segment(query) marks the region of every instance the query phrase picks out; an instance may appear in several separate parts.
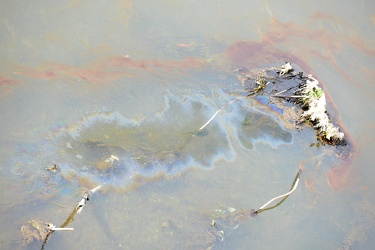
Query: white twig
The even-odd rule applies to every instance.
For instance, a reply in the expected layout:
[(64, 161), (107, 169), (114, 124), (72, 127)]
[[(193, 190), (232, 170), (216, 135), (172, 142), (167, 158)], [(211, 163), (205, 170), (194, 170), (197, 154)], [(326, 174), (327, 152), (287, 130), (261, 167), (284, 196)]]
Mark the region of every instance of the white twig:
[(74, 231), (74, 228), (58, 228), (54, 227), (56, 228), (51, 228), (51, 230), (56, 231)]
[(91, 194), (93, 194), (99, 190), (102, 186), (103, 185), (100, 185), (90, 190)]
[(75, 229), (73, 228), (58, 228), (54, 225), (50, 223), (49, 223), (47, 227), (49, 230), (54, 231), (72, 231)]
[(294, 192), (298, 185), (299, 181), (299, 175), (292, 189), (287, 193), (276, 197), (272, 199), (265, 204), (256, 211), (258, 211), (264, 208), (274, 201), (278, 199), (282, 198), (289, 195), (293, 192)]
[(83, 196), (80, 202), (77, 204), (76, 209), (76, 213), (79, 214), (80, 214), (83, 209), (84, 205), (85, 206), (88, 199), (88, 196), (84, 195)]
[(83, 208), (86, 204), (86, 203), (90, 198), (90, 196), (99, 190), (102, 186), (100, 185), (90, 190), (89, 191), (89, 192), (83, 194), (81, 201), (80, 201), (76, 207), (76, 213), (79, 214), (80, 214), (83, 209)]
[(200, 128), (198, 129), (201, 130), (207, 126), (216, 116), (218, 113), (226, 107), (232, 104), (237, 101), (239, 101), (239, 99), (234, 99), (236, 100), (233, 100), (225, 105), (215, 112), (215, 114)]
[(282, 66), (281, 65), (281, 69), (279, 75), (280, 76), (282, 76), (288, 73), (292, 70), (293, 70), (292, 66), (290, 62), (286, 62), (286, 64)]
[(272, 97), (288, 98), (311, 98), (308, 96), (302, 96), (296, 95), (286, 96), (276, 95), (272, 95)]
[(274, 95), (274, 96), (278, 96), (278, 95), (287, 91), (288, 91), (288, 89), (284, 89), (286, 90), (283, 90), (275, 94)]

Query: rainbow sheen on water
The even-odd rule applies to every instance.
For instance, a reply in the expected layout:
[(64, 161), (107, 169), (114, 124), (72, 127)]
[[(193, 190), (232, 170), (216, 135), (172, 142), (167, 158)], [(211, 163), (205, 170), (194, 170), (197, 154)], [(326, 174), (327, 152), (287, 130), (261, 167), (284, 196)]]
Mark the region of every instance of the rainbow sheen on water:
[[(277, 148), (281, 144), (290, 144), (293, 139), (292, 134), (283, 128), (273, 116), (248, 106), (246, 99), (229, 107), (218, 116), (206, 127), (202, 131), (198, 131), (199, 127), (207, 121), (215, 111), (216, 107), (213, 100), (202, 95), (180, 96), (169, 93), (164, 95), (164, 104), (161, 110), (150, 117), (143, 117), (136, 119), (131, 119), (116, 111), (97, 111), (87, 114), (74, 124), (60, 128), (49, 136), (51, 140), (48, 145), (44, 144), (49, 150), (37, 150), (41, 152), (50, 152), (49, 156), (45, 155), (39, 158), (54, 160), (59, 167), (58, 173), (43, 173), (39, 180), (35, 180), (37, 186), (63, 185), (67, 183), (75, 183), (81, 186), (89, 186), (102, 185), (111, 189), (124, 190), (140, 181), (150, 181), (163, 176), (167, 178), (176, 176), (191, 168), (198, 167), (205, 169), (212, 169), (219, 160), (232, 161), (237, 157), (231, 143), (238, 143), (246, 149), (251, 150), (257, 142), (269, 145), (273, 148)], [(231, 130), (235, 132), (235, 137), (230, 139)], [(227, 94), (221, 93), (221, 97), (230, 98)]]

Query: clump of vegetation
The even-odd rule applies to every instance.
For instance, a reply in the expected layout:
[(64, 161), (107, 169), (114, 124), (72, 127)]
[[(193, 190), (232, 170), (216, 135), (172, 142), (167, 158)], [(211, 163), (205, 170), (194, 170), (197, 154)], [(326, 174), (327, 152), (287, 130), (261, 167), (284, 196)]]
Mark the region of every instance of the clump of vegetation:
[[(299, 124), (304, 123), (314, 128), (317, 132), (317, 138), (323, 146), (326, 144), (331, 145), (346, 146), (347, 142), (339, 128), (333, 124), (326, 109), (326, 98), (323, 90), (319, 85), (318, 81), (310, 75), (304, 77), (302, 72), (295, 73), (291, 63), (289, 62), (279, 68), (272, 68), (264, 70), (260, 72), (249, 71), (244, 68), (236, 70), (237, 76), (241, 82), (244, 90), (248, 96), (260, 95), (272, 97), (267, 104), (276, 106), (282, 112), (278, 112), (283, 117), (283, 121), (285, 126), (297, 128)], [(246, 119), (242, 123), (243, 126), (250, 124)]]
[(258, 74), (255, 80), (256, 87), (251, 90), (248, 96), (258, 94), (264, 93), (263, 92), (268, 84), (269, 83), (266, 78), (261, 75), (263, 74)]
[(323, 91), (318, 85), (318, 81), (309, 74), (304, 82), (300, 84), (299, 88), (295, 93), (300, 96), (300, 102), (304, 111), (302, 114), (302, 119), (306, 121), (310, 122), (317, 131), (318, 138), (321, 142), (330, 144), (339, 145), (346, 144), (344, 137), (344, 133), (340, 132), (339, 128), (333, 125), (327, 113), (326, 108), (326, 100), (325, 95)]
[(289, 73), (293, 71), (293, 70), (292, 66), (290, 62), (287, 62), (285, 65), (281, 66), (281, 69), (279, 73), (279, 76), (282, 76)]

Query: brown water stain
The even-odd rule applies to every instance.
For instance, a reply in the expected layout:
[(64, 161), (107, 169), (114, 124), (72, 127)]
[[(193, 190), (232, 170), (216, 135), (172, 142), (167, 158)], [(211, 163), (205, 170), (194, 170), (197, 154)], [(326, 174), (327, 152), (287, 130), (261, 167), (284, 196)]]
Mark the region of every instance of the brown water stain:
[(353, 172), (352, 167), (352, 163), (351, 161), (347, 161), (335, 167), (330, 170), (329, 170), (327, 179), (328, 183), (332, 188), (337, 189), (348, 187), (354, 184), (354, 179), (352, 174)]
[[(290, 61), (300, 67), (304, 73), (312, 74), (319, 79), (318, 75), (314, 73), (312, 68), (308, 66), (308, 61), (317, 57), (329, 62), (344, 78), (348, 79), (357, 85), (362, 85), (348, 73), (346, 69), (340, 68), (335, 59), (335, 56), (342, 52), (345, 43), (354, 48), (360, 53), (371, 56), (375, 56), (375, 50), (370, 47), (363, 41), (359, 37), (350, 25), (325, 13), (317, 12), (312, 15), (311, 19), (315, 21), (328, 21), (341, 27), (331, 26), (335, 31), (335, 35), (328, 29), (323, 29), (309, 30), (298, 24), (290, 22), (281, 22), (275, 17), (271, 17), (270, 30), (264, 34), (259, 41), (244, 41), (236, 43), (229, 47), (224, 53), (235, 67), (258, 68), (264, 65), (270, 65), (284, 61)], [(330, 186), (336, 189), (345, 187), (352, 184), (352, 179), (350, 175), (352, 170), (352, 154), (347, 159), (343, 160), (341, 165), (331, 169), (328, 173), (328, 182)], [(334, 102), (323, 83), (323, 87), (329, 105), (333, 107), (333, 111), (335, 122), (341, 127), (347, 138), (353, 151), (355, 151), (355, 145), (343, 125)], [(307, 180), (306, 185), (311, 188), (315, 180)], [(310, 47), (303, 44), (304, 40), (308, 44), (318, 44), (319, 46)], [(299, 49), (297, 50), (290, 48), (291, 44), (295, 46)], [(364, 73), (371, 74), (368, 69), (364, 69)], [(288, 49), (280, 49), (285, 47)]]
[(19, 81), (15, 79), (9, 78), (2, 76), (0, 76), (0, 86), (13, 85), (18, 84)]
[[(245, 41), (233, 44), (225, 53), (235, 66), (243, 66), (252, 68), (264, 64), (281, 61), (290, 61), (300, 66), (303, 71), (308, 74), (313, 74), (313, 71), (306, 62), (317, 57), (328, 62), (345, 78), (358, 85), (362, 84), (350, 75), (347, 69), (340, 67), (336, 61), (335, 57), (340, 55), (346, 45), (355, 49), (359, 52), (367, 56), (375, 56), (375, 49), (360, 38), (351, 25), (326, 13), (321, 12), (317, 12), (309, 17), (315, 23), (323, 23), (328, 26), (327, 28), (307, 29), (302, 25), (291, 22), (282, 22), (274, 16), (271, 17), (270, 25), (270, 29), (262, 35), (259, 41)], [(279, 48), (288, 48), (283, 50)]]
[(18, 85), (19, 83), (20, 82), (16, 79), (14, 79), (6, 77), (0, 75), (0, 97), (3, 97), (14, 92), (14, 86)]
[(50, 80), (65, 78), (71, 78), (81, 81), (85, 81), (93, 83), (107, 83), (123, 77), (136, 77), (137, 71), (150, 72), (148, 73), (158, 74), (162, 71), (177, 74), (184, 74), (190, 69), (197, 69), (201, 68), (205, 65), (205, 61), (199, 58), (189, 57), (182, 60), (169, 61), (153, 60), (135, 60), (122, 56), (115, 56), (113, 57), (108, 57), (88, 65), (80, 66), (75, 66), (66, 64), (50, 63), (34, 68), (22, 65), (16, 66), (15, 74), (22, 75), (35, 79)]
[(361, 52), (361, 53), (372, 56), (375, 56), (375, 49), (371, 47), (362, 40), (361, 40), (353, 27), (348, 23), (343, 20), (342, 20), (327, 13), (321, 12), (317, 12), (313, 14), (312, 13), (311, 18), (315, 20), (326, 20), (331, 27), (334, 28), (335, 32), (349, 44), (353, 47)]

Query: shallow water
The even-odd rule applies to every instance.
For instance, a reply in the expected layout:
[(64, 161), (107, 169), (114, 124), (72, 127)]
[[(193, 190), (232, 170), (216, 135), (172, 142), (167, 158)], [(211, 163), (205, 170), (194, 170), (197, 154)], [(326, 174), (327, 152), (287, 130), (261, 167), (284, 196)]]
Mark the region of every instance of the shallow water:
[[(57, 4), (46, 1), (32, 2), (3, 1), (0, 8), (1, 52), (0, 87), (0, 149), (1, 225), (4, 229), (0, 239), (1, 249), (39, 249), (42, 243), (35, 240), (24, 248), (21, 227), (35, 218), (61, 225), (80, 200), (82, 189), (103, 185), (103, 189), (92, 196), (83, 210), (70, 225), (75, 232), (55, 232), (46, 244), (46, 249), (206, 249), (210, 247), (221, 249), (317, 248), (324, 249), (351, 248), (368, 249), (374, 245), (375, 206), (372, 161), (374, 87), (371, 81), (375, 75), (372, 66), (375, 60), (374, 3), (367, 1), (359, 3), (323, 2), (287, 4), (273, 1), (183, 1), (161, 1), (157, 3), (124, 1), (67, 1)], [(242, 87), (233, 70), (239, 68), (254, 69), (280, 65), (290, 60), (296, 68), (319, 79), (329, 99), (328, 110), (350, 139), (352, 154), (348, 159), (339, 159), (334, 148), (327, 146), (310, 146), (317, 141), (312, 129), (294, 130), (282, 123), (279, 110), (269, 106), (261, 99), (239, 98), (238, 92)], [(301, 182), (296, 191), (279, 207), (233, 224), (218, 217), (218, 213), (235, 209), (257, 209), (271, 198), (286, 192), (289, 188), (301, 162), (303, 166)], [(236, 98), (241, 99), (219, 113), (203, 131), (195, 133), (217, 110)], [(46, 170), (55, 162), (61, 170), (55, 174)], [(213, 217), (217, 220), (218, 235), (211, 225)]]

